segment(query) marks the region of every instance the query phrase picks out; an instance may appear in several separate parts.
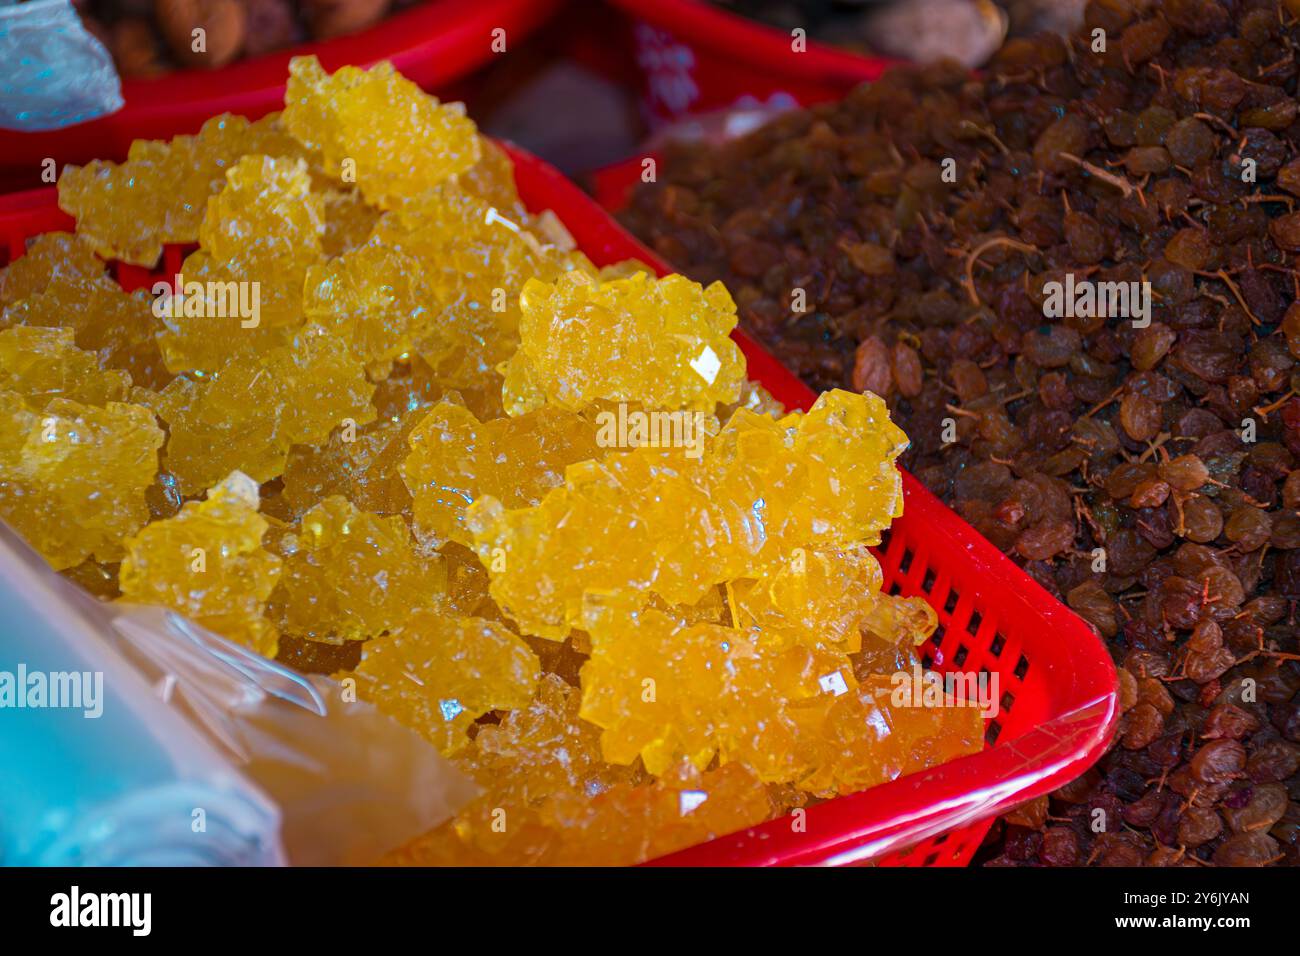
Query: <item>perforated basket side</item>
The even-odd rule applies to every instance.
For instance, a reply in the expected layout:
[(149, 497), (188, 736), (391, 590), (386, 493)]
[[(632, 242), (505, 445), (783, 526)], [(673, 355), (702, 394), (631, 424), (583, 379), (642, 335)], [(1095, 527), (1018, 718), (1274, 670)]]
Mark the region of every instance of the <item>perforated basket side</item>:
[(963, 867), (969, 864), (994, 821), (991, 817), (975, 824), (950, 830), (922, 842), (906, 850), (891, 853), (870, 862), (874, 865), (882, 867)]

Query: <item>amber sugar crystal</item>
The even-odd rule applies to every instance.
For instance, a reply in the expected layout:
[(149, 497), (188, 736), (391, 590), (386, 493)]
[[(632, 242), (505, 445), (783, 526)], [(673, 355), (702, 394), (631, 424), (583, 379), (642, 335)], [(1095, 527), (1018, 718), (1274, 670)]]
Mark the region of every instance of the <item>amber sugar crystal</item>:
[(272, 657), (276, 652), (277, 630), (266, 614), (266, 602), (281, 575), (283, 559), (262, 547), (268, 521), (260, 514), (258, 485), (245, 474), (234, 472), (208, 492), (205, 499), (188, 502), (175, 517), (153, 522), (125, 542), (126, 555), (121, 566), (120, 583), (123, 600), (162, 605), (175, 609), (203, 625)]
[[(665, 854), (980, 748), (982, 720), (972, 708), (901, 706), (889, 691), (937, 622), (927, 603), (883, 594), (881, 569), (869, 549), (903, 508), (896, 459), (908, 442), (875, 395), (828, 391), (810, 411), (789, 413), (752, 381), (733, 340), (737, 307), (724, 287), (653, 275), (642, 263), (593, 266), (554, 215), (524, 209), (506, 153), (479, 135), (461, 106), (430, 98), (386, 64), (327, 73), (310, 57), (292, 61), (284, 111), (256, 122), (216, 116), (197, 135), (134, 144), (126, 161), (68, 169), (58, 186), (61, 206), (77, 218), (76, 232), (41, 235), (0, 277), (0, 514), (58, 570), (103, 600), (161, 605), (253, 650), (307, 670), (334, 672), (342, 686), (419, 733), (478, 783), (482, 794), (440, 827), (391, 852), (386, 862), (412, 864), (625, 864)], [(179, 277), (129, 295), (113, 280), (108, 260), (153, 267), (168, 243), (188, 246)]]

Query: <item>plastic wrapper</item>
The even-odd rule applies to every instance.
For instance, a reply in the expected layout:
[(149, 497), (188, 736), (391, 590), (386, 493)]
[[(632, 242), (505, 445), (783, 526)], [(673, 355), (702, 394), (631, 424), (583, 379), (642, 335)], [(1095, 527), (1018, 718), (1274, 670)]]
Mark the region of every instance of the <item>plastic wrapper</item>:
[(0, 128), (23, 131), (40, 131), (79, 123), (119, 110), (123, 104), (119, 79), (109, 52), (85, 29), (69, 0), (34, 0), (30, 2), (0, 0)]
[(0, 790), (0, 863), (15, 865), (363, 864), (448, 818), (476, 789), (420, 737), (362, 703), (347, 702), (338, 683), (322, 677), (304, 677), (205, 631), (168, 610), (100, 603), (50, 571), (39, 557), (0, 523), (0, 763), (6, 778)]

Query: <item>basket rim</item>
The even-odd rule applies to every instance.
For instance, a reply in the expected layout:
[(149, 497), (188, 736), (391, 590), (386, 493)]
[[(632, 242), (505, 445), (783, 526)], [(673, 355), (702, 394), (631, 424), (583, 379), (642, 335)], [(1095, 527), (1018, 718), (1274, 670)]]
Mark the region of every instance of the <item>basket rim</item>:
[[(970, 580), (963, 582), (977, 593), (996, 591), (999, 599), (1011, 602), (1012, 616), (1034, 619), (1043, 625), (1024, 634), (1025, 646), (1035, 654), (1035, 666), (1046, 672), (1052, 713), (1038, 725), (1014, 738), (1001, 739), (977, 753), (810, 807), (805, 832), (794, 834), (783, 817), (650, 861), (651, 865), (727, 865), (836, 864), (858, 862), (903, 849), (932, 836), (979, 821), (1052, 790), (1085, 771), (1106, 751), (1119, 718), (1117, 670), (1099, 636), (902, 468), (905, 511), (893, 527), (906, 523), (923, 526), (928, 543), (942, 538), (941, 550), (966, 555)], [(513, 144), (501, 142), (514, 164), (519, 194), (530, 209), (551, 209), (572, 234), (579, 248), (598, 263), (640, 257), (662, 276), (673, 270), (554, 167)], [(0, 240), (14, 243), (72, 221), (58, 209), (55, 186), (0, 196)], [(735, 329), (734, 336), (749, 362), (750, 374), (789, 406), (807, 408), (817, 396), (790, 371), (745, 332)]]
[(906, 61), (891, 57), (859, 54), (808, 38), (805, 52), (794, 54), (790, 45), (790, 35), (776, 28), (698, 0), (607, 0), (628, 15), (727, 61), (744, 63), (781, 77), (844, 85), (845, 91), (861, 82), (876, 79), (888, 68)]

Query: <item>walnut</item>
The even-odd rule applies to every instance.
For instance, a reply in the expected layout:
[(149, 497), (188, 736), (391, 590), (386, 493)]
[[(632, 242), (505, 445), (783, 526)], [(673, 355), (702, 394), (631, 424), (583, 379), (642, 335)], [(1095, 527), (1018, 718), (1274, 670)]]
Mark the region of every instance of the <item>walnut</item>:
[(108, 39), (105, 45), (110, 51), (122, 77), (142, 77), (158, 75), (166, 70), (161, 41), (152, 21), (144, 18), (133, 17), (119, 20), (108, 29)]
[(375, 23), (383, 18), (388, 9), (390, 0), (304, 0), (303, 7), (305, 18), (312, 36), (317, 39), (326, 39), (359, 31)]
[(247, 27), (244, 48), (244, 56), (256, 56), (293, 45), (305, 38), (305, 34), (297, 20), (293, 4), (288, 0), (241, 0), (246, 16)]
[[(155, 13), (163, 35), (174, 55), (184, 66), (214, 68), (223, 66), (237, 57), (244, 44), (246, 33), (246, 17), (244, 9), (237, 0), (155, 0)], [(197, 28), (204, 31), (204, 51), (194, 50), (194, 32)]]

